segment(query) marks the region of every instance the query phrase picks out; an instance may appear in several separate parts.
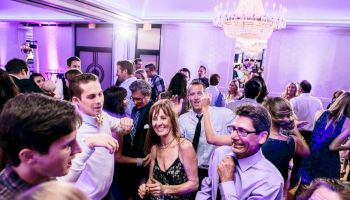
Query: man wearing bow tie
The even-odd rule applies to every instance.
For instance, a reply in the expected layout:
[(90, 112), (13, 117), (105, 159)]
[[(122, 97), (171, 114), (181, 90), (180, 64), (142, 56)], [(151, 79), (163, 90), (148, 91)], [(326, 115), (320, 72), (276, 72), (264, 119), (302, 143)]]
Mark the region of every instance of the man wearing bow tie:
[(246, 104), (241, 106), (236, 109), (236, 117), (231, 127), (231, 131), (232, 146), (224, 146), (215, 150), (211, 157), (208, 175), (202, 182), (202, 189), (197, 194), (196, 199), (201, 200), (210, 199), (215, 200), (219, 199), (232, 200), (250, 199), (279, 200), (283, 198), (283, 180), (282, 176), (276, 167), (263, 156), (260, 145), (264, 144), (268, 137), (271, 124), (271, 120), (267, 110), (259, 105), (250, 105)]
[(112, 133), (121, 134), (127, 134), (131, 130), (132, 120), (128, 118), (117, 119), (110, 116), (102, 110), (104, 101), (104, 98), (102, 89), (98, 79), (94, 74), (86, 73), (74, 77), (69, 86), (72, 99), (72, 103), (76, 105), (77, 109), (82, 117), (82, 125), (77, 131), (77, 140), (82, 149), (82, 153), (78, 154), (72, 162), (72, 166), (67, 176), (61, 177), (61, 179), (75, 183), (79, 189), (86, 193), (92, 200), (109, 199), (111, 194), (108, 192), (111, 185), (114, 171), (114, 153), (118, 148), (118, 141), (112, 137)]

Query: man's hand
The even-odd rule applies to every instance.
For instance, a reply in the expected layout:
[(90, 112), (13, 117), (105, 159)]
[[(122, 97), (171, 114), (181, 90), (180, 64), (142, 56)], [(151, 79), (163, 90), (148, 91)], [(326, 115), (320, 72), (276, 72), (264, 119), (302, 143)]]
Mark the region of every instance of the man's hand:
[(89, 137), (84, 140), (87, 146), (91, 148), (102, 147), (106, 148), (111, 154), (118, 150), (119, 146), (118, 142), (116, 139), (109, 135), (105, 134), (97, 134), (99, 135), (94, 135), (90, 137)]
[(222, 160), (218, 165), (218, 171), (219, 177), (221, 182), (225, 182), (234, 180), (235, 164), (233, 159), (232, 156), (225, 156)]
[(131, 129), (133, 125), (133, 120), (131, 118), (125, 117), (120, 119), (120, 125), (119, 123), (120, 130), (118, 132), (119, 134), (124, 135), (129, 134)]

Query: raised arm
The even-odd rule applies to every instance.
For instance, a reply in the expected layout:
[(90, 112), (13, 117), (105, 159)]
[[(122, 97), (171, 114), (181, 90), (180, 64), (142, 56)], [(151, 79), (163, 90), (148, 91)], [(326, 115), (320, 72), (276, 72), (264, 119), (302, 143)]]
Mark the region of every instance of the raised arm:
[(349, 150), (350, 148), (350, 146), (346, 145), (343, 145), (343, 141), (344, 142), (346, 138), (350, 137), (350, 118), (346, 117), (345, 121), (342, 127), (341, 133), (335, 138), (329, 146), (329, 150), (334, 151)]
[(226, 145), (231, 145), (231, 138), (229, 134), (227, 135), (218, 135), (215, 133), (211, 124), (210, 116), (209, 111), (209, 107), (211, 99), (211, 95), (209, 94), (204, 94), (202, 98), (202, 108), (204, 124), (206, 139), (209, 144), (211, 144), (219, 146)]
[(303, 158), (305, 158), (309, 156), (310, 154), (310, 150), (308, 145), (301, 134), (296, 125), (293, 131), (293, 132), (295, 135), (296, 136), (292, 136), (295, 142), (295, 153)]

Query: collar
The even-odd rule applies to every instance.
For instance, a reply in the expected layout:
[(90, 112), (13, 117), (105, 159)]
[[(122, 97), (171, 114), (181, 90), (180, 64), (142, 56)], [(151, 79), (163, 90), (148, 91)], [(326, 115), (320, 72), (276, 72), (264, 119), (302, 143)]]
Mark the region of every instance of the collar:
[(253, 103), (257, 103), (256, 99), (253, 99), (244, 97), (244, 98), (241, 99), (241, 101), (249, 102)]
[(240, 169), (244, 172), (257, 163), (262, 159), (264, 158), (261, 148), (260, 148), (258, 152), (248, 157), (242, 158), (241, 159), (237, 158), (235, 154), (233, 152), (229, 154), (227, 154), (237, 159)]
[(3, 172), (5, 175), (4, 179), (5, 178), (11, 186), (13, 188), (15, 188), (23, 190), (23, 191), (32, 187), (34, 186), (26, 182), (13, 170), (12, 165), (8, 164), (5, 168)]
[(13, 74), (8, 74), (11, 76), (19, 80), (22, 79), (17, 76)]
[(300, 96), (311, 96), (311, 93), (301, 93)]
[[(93, 126), (96, 127), (98, 127), (96, 123), (96, 117), (88, 115), (84, 113), (78, 109), (79, 114), (81, 115), (82, 119), (83, 122)], [(103, 110), (101, 114), (104, 116), (104, 113)]]

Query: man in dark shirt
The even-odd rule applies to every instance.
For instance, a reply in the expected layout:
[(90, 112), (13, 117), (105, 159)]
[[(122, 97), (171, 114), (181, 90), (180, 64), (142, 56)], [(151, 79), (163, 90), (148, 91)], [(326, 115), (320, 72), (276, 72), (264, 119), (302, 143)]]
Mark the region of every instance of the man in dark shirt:
[(15, 83), (19, 88), (21, 93), (32, 92), (43, 93), (43, 91), (39, 88), (35, 82), (30, 79), (29, 78), (29, 69), (27, 63), (23, 60), (15, 58), (11, 60), (5, 65), (5, 67), (6, 71), (10, 74), (12, 78)]
[(210, 86), (209, 85), (209, 81), (207, 77), (206, 76), (206, 67), (202, 65), (201, 65), (198, 70), (198, 78), (193, 80), (194, 81), (198, 81), (202, 82), (205, 86), (206, 87)]
[(76, 112), (74, 106), (67, 102), (58, 100), (39, 94), (22, 94), (10, 100), (5, 104), (0, 115), (0, 121), (5, 123), (0, 123), (1, 146), (10, 161), (4, 170), (0, 172), (0, 200), (13, 199), (15, 195), (32, 187), (53, 178), (67, 174), (75, 154), (81, 152), (81, 150), (76, 140), (76, 128), (81, 122), (81, 118)]

